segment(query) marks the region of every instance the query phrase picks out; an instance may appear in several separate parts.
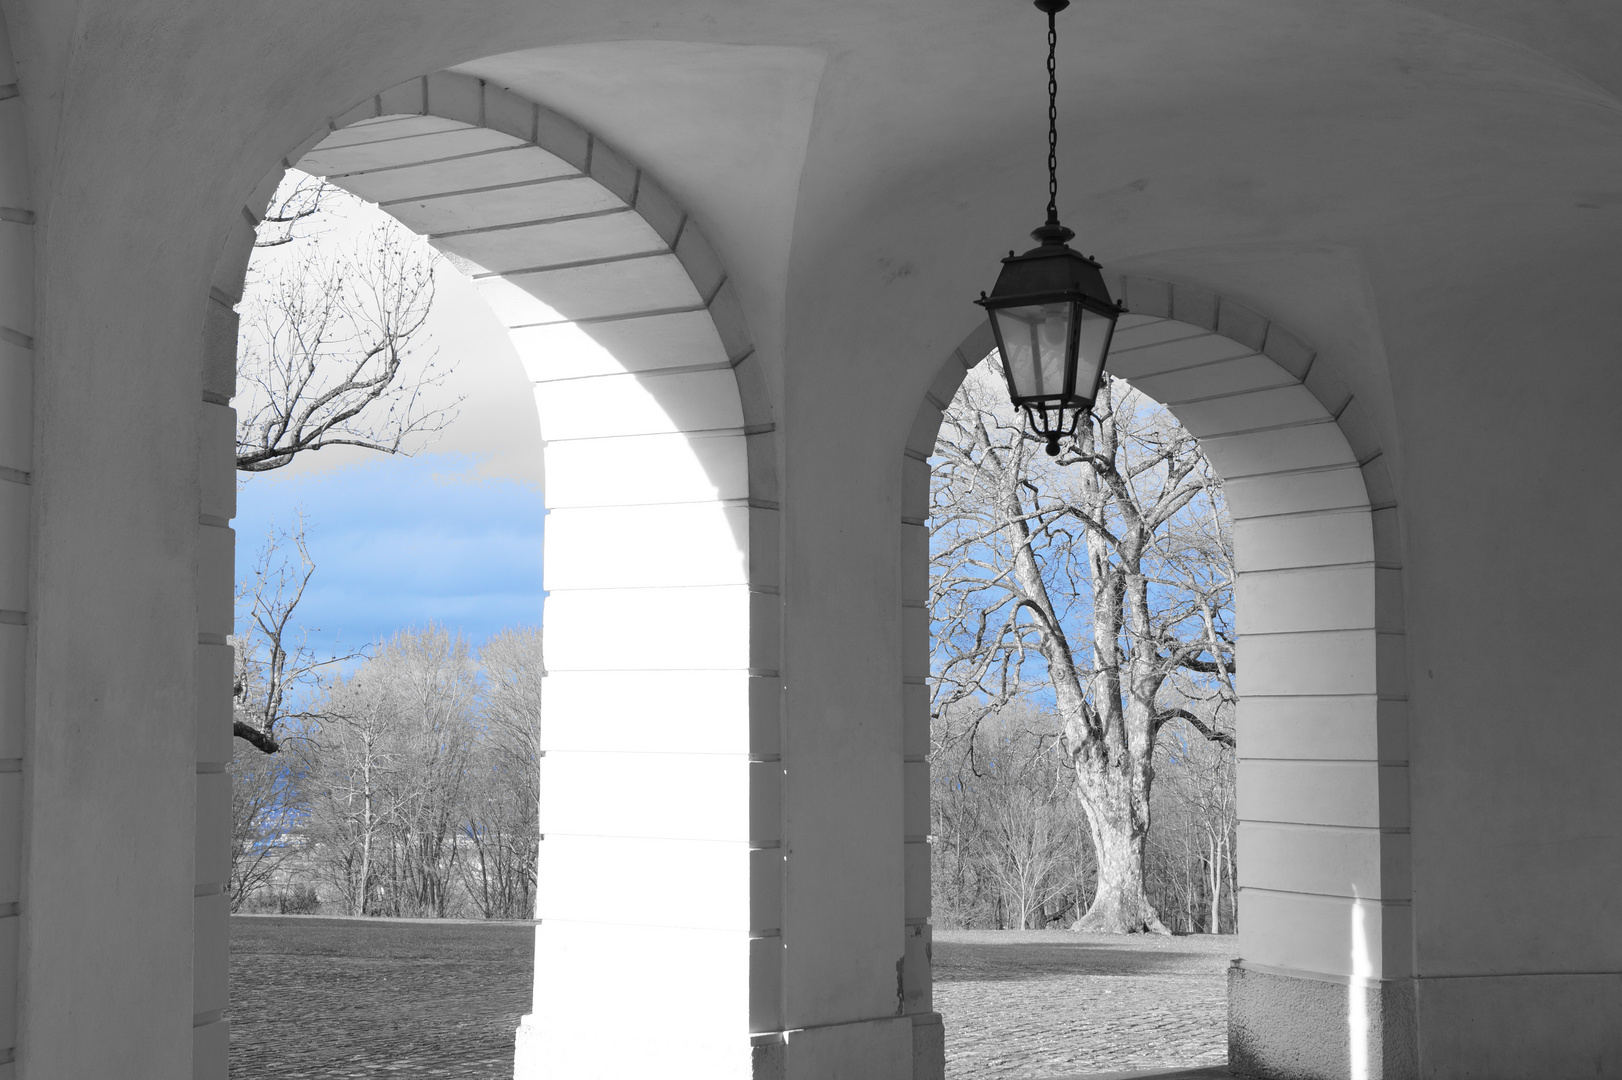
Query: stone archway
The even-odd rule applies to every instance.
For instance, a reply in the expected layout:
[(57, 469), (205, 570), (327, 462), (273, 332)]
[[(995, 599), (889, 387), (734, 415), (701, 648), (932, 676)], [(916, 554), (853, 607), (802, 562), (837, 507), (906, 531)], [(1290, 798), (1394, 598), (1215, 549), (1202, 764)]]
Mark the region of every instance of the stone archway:
[[(1406, 1075), (1415, 1069), (1407, 760), (1406, 661), (1396, 496), (1362, 406), (1308, 344), (1255, 311), (1204, 290), (1136, 276), (1114, 284), (1132, 313), (1121, 318), (1108, 369), (1169, 409), (1193, 433), (1222, 477), (1234, 525), (1239, 669), (1240, 958), (1230, 974), (1230, 1064), (1238, 1071), (1263, 1075)], [(928, 812), (928, 464), (944, 409), (967, 374), (991, 352), (990, 326), (981, 324), (943, 364), (916, 416), (902, 462), (907, 776), (908, 940), (928, 938), (929, 899)]]
[[(381, 206), (468, 272), (505, 324), (534, 384), (546, 447), (548, 684), (543, 735), (542, 824), (534, 1008), (518, 1032), (517, 1075), (586, 1068), (608, 1054), (699, 1065), (707, 1076), (749, 1074), (752, 1033), (780, 1031), (781, 934), (778, 549), (775, 429), (734, 286), (700, 228), (643, 169), (565, 117), (481, 79), (444, 71), (387, 90), (333, 120), (268, 175), (235, 222), (211, 284), (203, 404), (199, 667), (198, 821), (196, 1076), (226, 1074), (226, 836), (218, 829), (229, 817), (229, 706), (231, 602), (236, 313), (255, 225), (286, 167), (317, 173)], [(667, 883), (657, 903), (647, 895), (648, 880)]]

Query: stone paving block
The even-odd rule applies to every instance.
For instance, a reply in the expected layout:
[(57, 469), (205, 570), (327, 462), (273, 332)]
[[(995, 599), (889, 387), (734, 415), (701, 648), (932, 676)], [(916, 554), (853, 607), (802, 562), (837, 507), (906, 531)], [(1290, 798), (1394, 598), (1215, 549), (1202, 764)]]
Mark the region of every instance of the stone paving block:
[(1062, 931), (934, 931), (934, 1005), (946, 1024), (947, 1080), (1029, 1080), (1120, 1075), (1130, 1070), (1207, 1068), (1226, 1064), (1226, 967), (1239, 946), (1235, 936), (1159, 938), (1072, 934)]

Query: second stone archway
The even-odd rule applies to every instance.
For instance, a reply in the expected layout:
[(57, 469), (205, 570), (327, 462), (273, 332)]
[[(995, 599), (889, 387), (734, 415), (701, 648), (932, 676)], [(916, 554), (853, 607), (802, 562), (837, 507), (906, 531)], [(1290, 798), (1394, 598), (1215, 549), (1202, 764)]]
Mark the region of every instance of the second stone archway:
[[(1193, 433), (1221, 476), (1234, 525), (1239, 669), (1239, 959), (1230, 975), (1230, 1067), (1258, 1075), (1346, 1075), (1358, 1060), (1371, 1067), (1360, 1075), (1409, 1075), (1415, 1067), (1407, 764), (1406, 658), (1395, 493), (1362, 406), (1309, 344), (1263, 315), (1205, 290), (1139, 276), (1112, 283), (1131, 311), (1119, 324), (1107, 368), (1168, 408)], [(964, 379), (993, 349), (989, 326), (982, 323), (945, 361), (918, 411), (904, 454), (902, 536), (907, 668), (904, 672), (909, 941), (928, 941), (928, 675), (929, 460), (945, 408)], [(920, 1012), (928, 1010), (927, 981), (920, 979)]]

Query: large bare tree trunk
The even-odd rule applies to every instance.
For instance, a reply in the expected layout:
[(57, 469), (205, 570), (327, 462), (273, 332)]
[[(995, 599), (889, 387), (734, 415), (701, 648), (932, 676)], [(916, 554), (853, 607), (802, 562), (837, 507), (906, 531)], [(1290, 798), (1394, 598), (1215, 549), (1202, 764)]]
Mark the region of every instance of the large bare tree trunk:
[(1097, 862), (1097, 888), (1088, 912), (1070, 926), (1074, 932), (1170, 934), (1147, 897), (1144, 882), (1144, 848), (1148, 833), (1146, 761), (1133, 761), (1125, 771), (1113, 768), (1088, 755), (1078, 755), (1076, 792), (1088, 822)]

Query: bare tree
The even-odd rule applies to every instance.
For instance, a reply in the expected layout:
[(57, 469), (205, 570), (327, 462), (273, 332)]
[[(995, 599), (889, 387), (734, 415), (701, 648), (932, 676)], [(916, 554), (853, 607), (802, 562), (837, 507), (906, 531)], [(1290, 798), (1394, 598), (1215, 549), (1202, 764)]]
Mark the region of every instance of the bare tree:
[(1097, 860), (1097, 891), (1075, 930), (1167, 933), (1144, 890), (1144, 862), (1156, 737), (1167, 722), (1180, 718), (1210, 740), (1231, 745), (1232, 736), (1183, 706), (1190, 693), (1232, 696), (1231, 571), (1207, 569), (1208, 560), (1231, 564), (1222, 518), (1220, 483), (1190, 436), (1165, 412), (1113, 379), (1105, 385), (1076, 446), (1048, 460), (982, 368), (968, 380), (946, 413), (937, 449), (933, 488), (934, 711), (971, 709), (986, 717), (1030, 691), (1051, 696)]
[[(1236, 896), (1234, 856), (1237, 824), (1235, 798), (1235, 758), (1233, 748), (1209, 741), (1179, 720), (1166, 725), (1156, 748), (1155, 816), (1148, 843), (1150, 890), (1154, 895), (1157, 882), (1164, 897), (1160, 911), (1167, 912), (1167, 901), (1175, 900), (1184, 930), (1217, 934), (1235, 929)], [(1211, 724), (1225, 728), (1231, 726), (1226, 717), (1213, 717)]]
[(370, 915), (378, 853), (398, 811), (398, 786), (390, 780), (396, 757), (390, 734), (393, 719), (381, 695), (369, 694), (351, 680), (341, 680), (330, 689), (314, 738), (302, 749), (310, 776), (310, 830), (320, 871), (342, 899), (348, 915)]
[(249, 897), (271, 885), (284, 864), (301, 849), (303, 839), (299, 832), (303, 816), (303, 801), (299, 783), (301, 775), (297, 759), (290, 755), (267, 755), (235, 744), (231, 763), (233, 824), (228, 890), (232, 912), (238, 910)]
[(473, 901), (486, 918), (528, 918), (533, 914), (538, 842), (538, 799), (542, 681), (545, 674), (542, 633), (538, 627), (520, 627), (493, 634), (477, 652), (484, 682), (480, 693), (482, 730), (471, 757), (462, 833), (473, 852), (461, 861), (462, 879)]
[[(240, 744), (232, 765), (235, 823), (231, 885), (235, 904), (272, 885), (314, 898), (309, 886), (318, 880), (328, 901), (348, 914), (444, 917), (472, 909), (487, 918), (528, 918), (534, 911), (538, 833), (538, 771), (543, 641), (538, 627), (507, 628), (491, 636), (474, 659), (460, 637), (435, 626), (398, 632), (351, 673), (312, 682), (299, 692), (300, 711), (281, 715), (289, 723), (278, 754), (265, 755)], [(303, 580), (296, 566), (288, 572), (295, 583)]]
[[(372, 229), (347, 248), (320, 239), (337, 228), (334, 213), (359, 206), (360, 200), (318, 178), (290, 170), (261, 222), (240, 313), (237, 469), (248, 474), (287, 466), (298, 455), (334, 445), (356, 446), (388, 453), (406, 453), (455, 418), (454, 406), (432, 406), (425, 395), (449, 374), (417, 346), (434, 298), (434, 256), (424, 241), (392, 223)], [(317, 688), (320, 669), (355, 658), (355, 653), (317, 659), (294, 617), (314, 570), (301, 516), (291, 531), (276, 530), (239, 587), (235, 734), (267, 754), (280, 749), (280, 729), (288, 720), (309, 719), (301, 707)]]
[(308, 630), (294, 624), (294, 616), (316, 567), (308, 551), (303, 511), (296, 511), (293, 529), (273, 528), (248, 574), (238, 582), (236, 602), (239, 615), (238, 630), (233, 642), (236, 668), (233, 734), (266, 754), (278, 752), (286, 726), (311, 719), (311, 700), (319, 691), (322, 671), (360, 656), (359, 651), (321, 657), (308, 645)]
[(299, 455), (339, 444), (393, 454), (410, 452), (418, 441), (441, 430), (455, 416), (455, 406), (434, 405), (425, 391), (440, 385), (448, 373), (419, 342), (435, 295), (435, 255), (424, 240), (392, 222), (373, 228), (351, 245), (313, 242), (334, 209), (358, 205), (360, 200), (320, 180), (290, 170), (259, 227), (258, 247), (239, 309), (237, 469), (248, 473), (282, 468)]
[(1053, 715), (1016, 699), (988, 717), (973, 709), (952, 710), (932, 723), (932, 834), (937, 838), (932, 863), (937, 909), (946, 924), (1037, 929), (1081, 904), (1093, 877), (1092, 862), (1071, 791), (1070, 769), (1059, 745), (1059, 727)]
[(344, 199), (347, 193), (319, 177), (309, 175), (296, 170), (290, 170), (285, 175), (256, 229), (254, 248), (280, 247), (308, 237), (319, 230), (311, 227), (320, 223), (322, 213)]
[(328, 876), (355, 914), (423, 915), (441, 917), (453, 913), (460, 854), (458, 841), (469, 760), (473, 743), (477, 682), (464, 640), (431, 625), (423, 630), (401, 630), (352, 675), (333, 682), (310, 740), (311, 829)]

